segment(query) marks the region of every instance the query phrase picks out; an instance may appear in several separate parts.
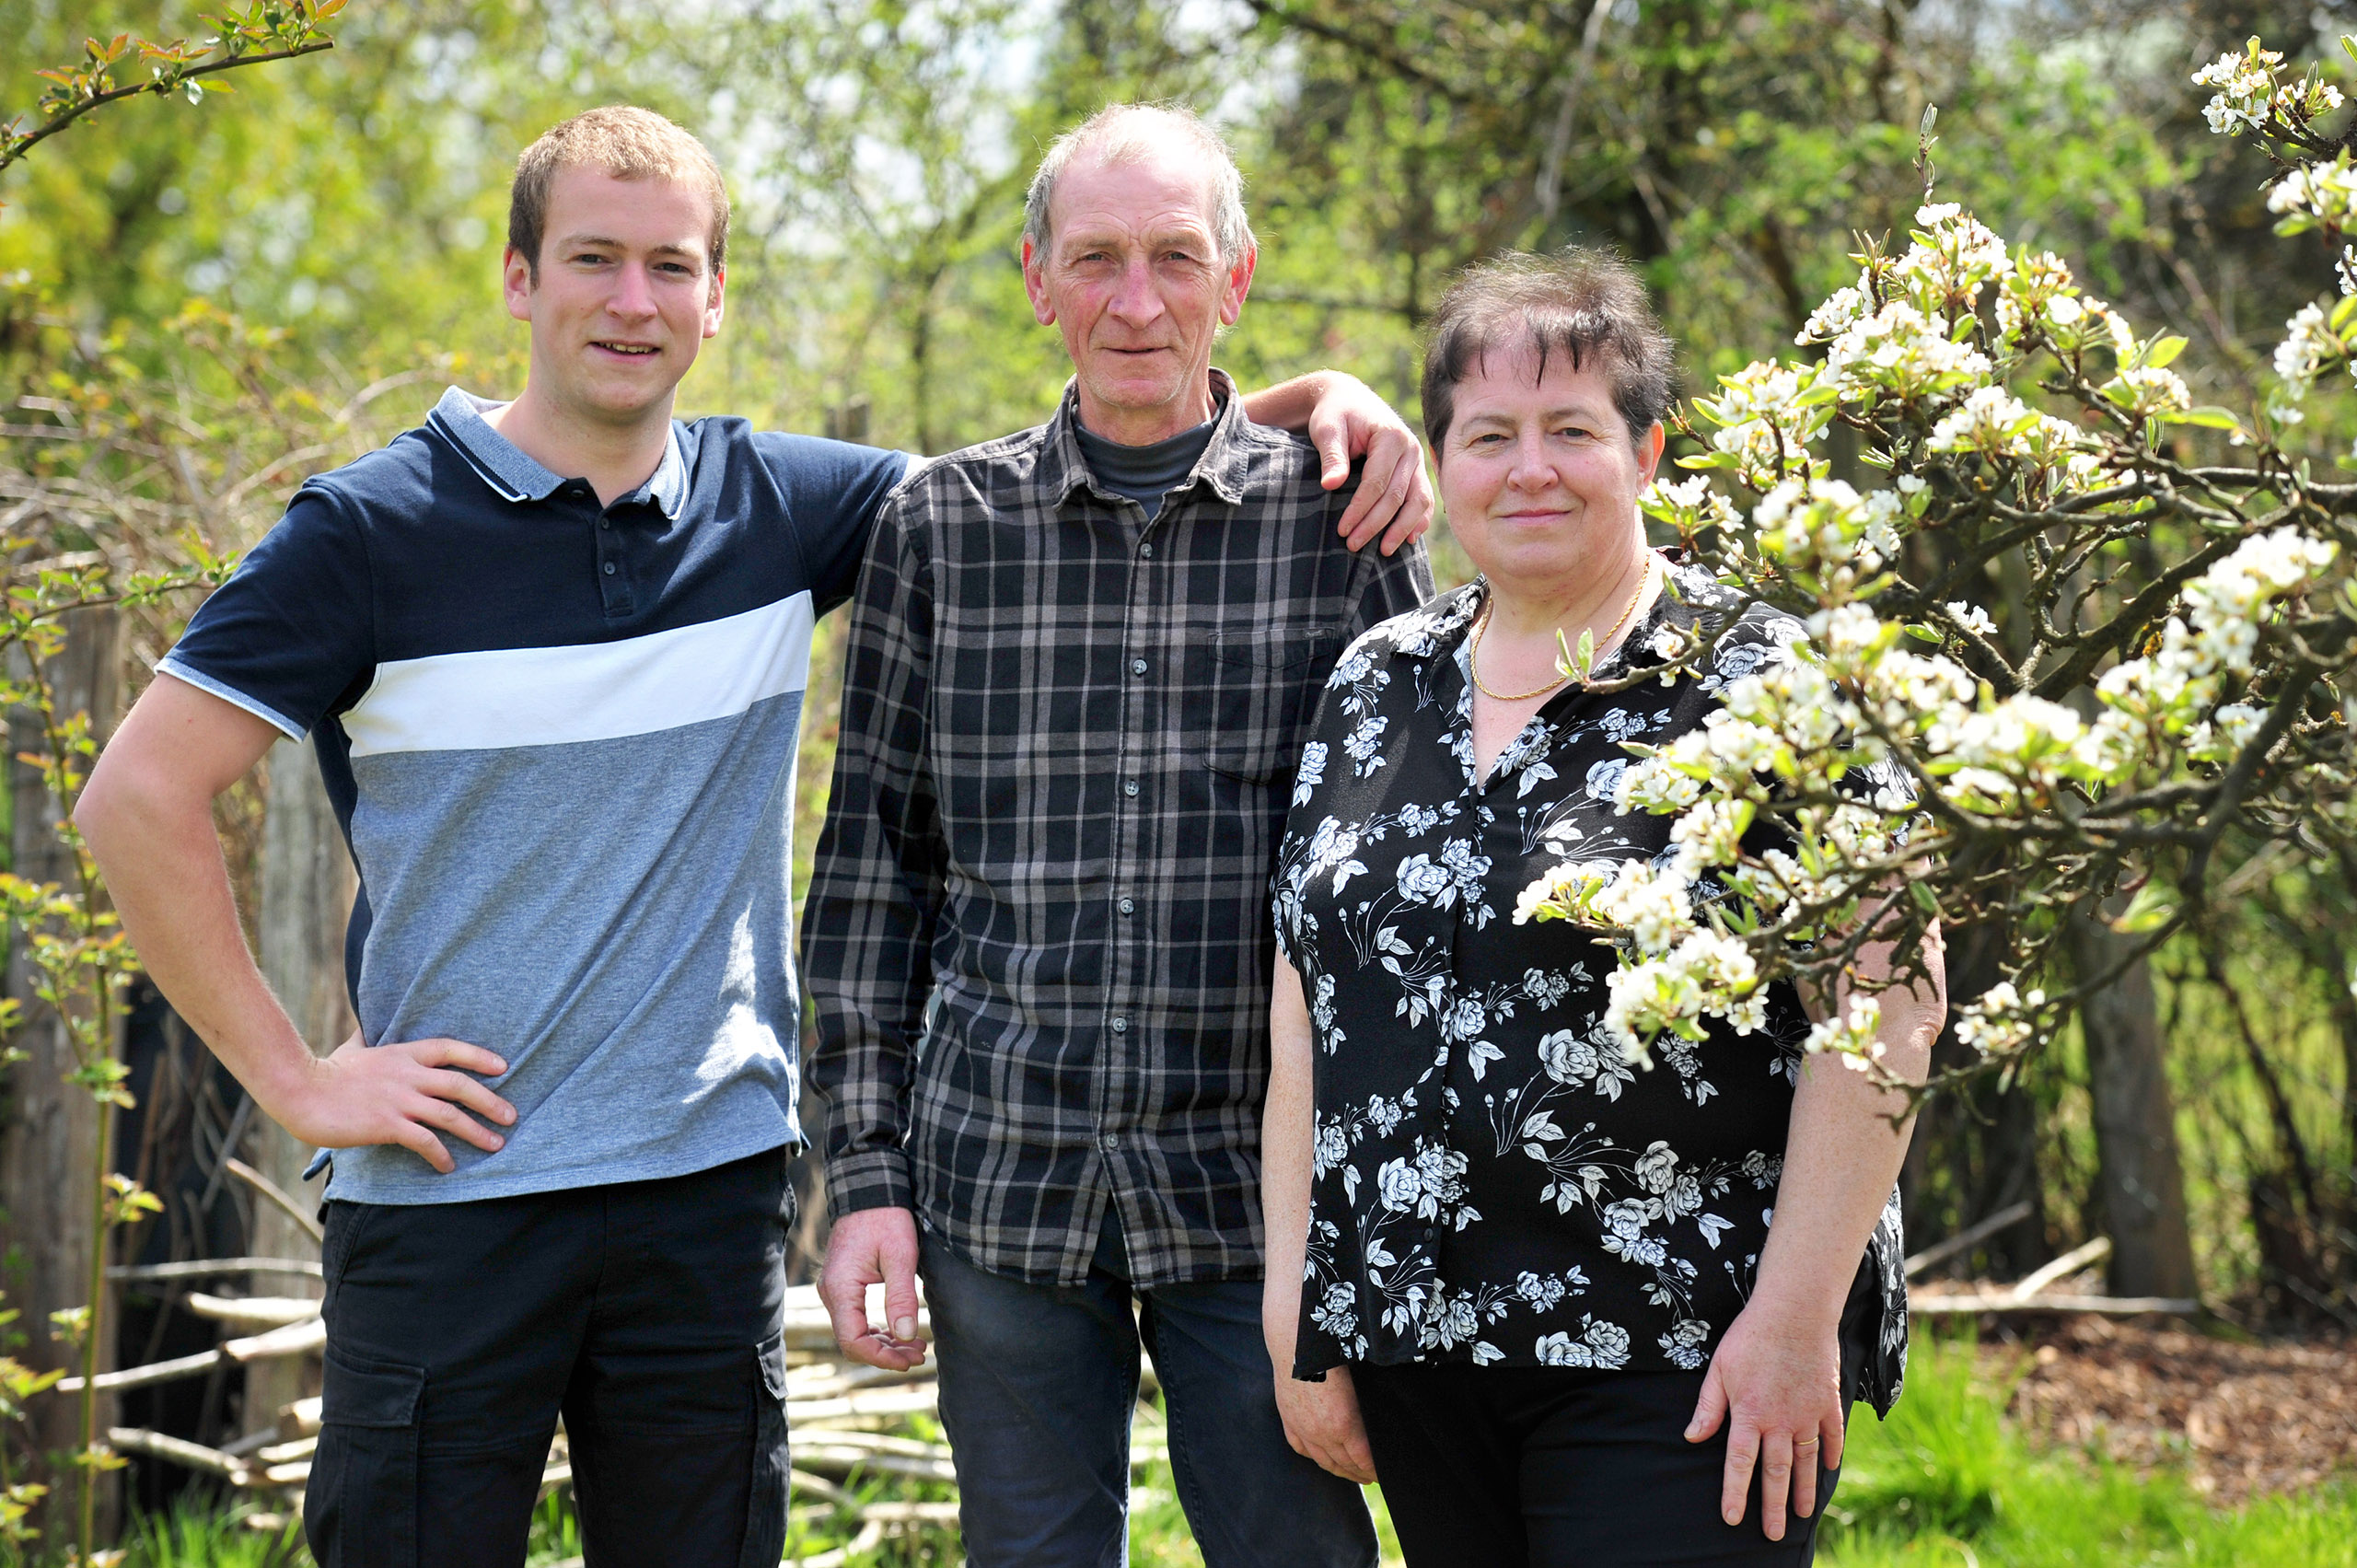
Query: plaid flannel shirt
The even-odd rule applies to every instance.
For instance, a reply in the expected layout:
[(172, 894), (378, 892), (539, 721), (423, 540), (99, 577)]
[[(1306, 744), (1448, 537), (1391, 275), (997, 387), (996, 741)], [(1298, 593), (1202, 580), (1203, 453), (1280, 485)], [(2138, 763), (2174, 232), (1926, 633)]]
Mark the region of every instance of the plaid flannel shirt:
[(1039, 1283), (1086, 1279), (1109, 1201), (1139, 1285), (1257, 1275), (1262, 1260), (1258, 1151), (1273, 941), (1268, 890), (1301, 744), (1330, 667), (1350, 638), (1430, 596), (1423, 550), (1351, 552), (1335, 532), (1350, 490), (1321, 491), (1316, 452), (1305, 439), (1248, 422), (1225, 377), (1213, 373), (1225, 400), (1205, 453), (1149, 525), (1142, 506), (1094, 483), (1076, 441), (1074, 393), (1047, 424), (923, 465), (884, 506), (854, 601), (832, 794), (805, 913), (805, 967), (819, 1026), (810, 1077), (831, 1099), (825, 1149), (831, 1211), (904, 1205), (954, 1250), (983, 1269)]

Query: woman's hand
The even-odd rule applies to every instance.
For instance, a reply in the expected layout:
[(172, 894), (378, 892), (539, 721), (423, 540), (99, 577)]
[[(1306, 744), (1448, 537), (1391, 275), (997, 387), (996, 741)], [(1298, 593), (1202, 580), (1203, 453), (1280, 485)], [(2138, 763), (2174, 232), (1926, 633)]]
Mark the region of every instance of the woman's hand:
[(1297, 1380), (1280, 1365), (1275, 1374), (1276, 1397), (1287, 1440), (1294, 1450), (1337, 1476), (1365, 1486), (1376, 1481), (1370, 1449), (1349, 1371), (1339, 1366), (1327, 1371), (1323, 1383)]
[(1711, 1361), (1697, 1408), (1684, 1435), (1691, 1443), (1706, 1442), (1725, 1424), (1728, 1452), (1723, 1473), (1722, 1516), (1730, 1527), (1743, 1522), (1755, 1469), (1761, 1479), (1763, 1534), (1771, 1541), (1784, 1539), (1788, 1499), (1792, 1516), (1806, 1518), (1816, 1510), (1819, 1463), (1835, 1468), (1840, 1461), (1844, 1432), (1838, 1320), (1827, 1321), (1817, 1312), (1774, 1307), (1756, 1296), (1726, 1331)]

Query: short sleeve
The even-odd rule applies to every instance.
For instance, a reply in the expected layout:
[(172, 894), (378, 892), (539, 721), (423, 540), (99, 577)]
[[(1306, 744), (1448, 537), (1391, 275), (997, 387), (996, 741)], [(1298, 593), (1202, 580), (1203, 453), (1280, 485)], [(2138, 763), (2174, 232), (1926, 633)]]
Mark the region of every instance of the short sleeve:
[(229, 579), (207, 598), (157, 668), (261, 717), (293, 738), (300, 738), (323, 719), (351, 704), (374, 674), (375, 604), (365, 540), (339, 498), (329, 488), (313, 483), (299, 491), (284, 517), (245, 557)]
[(881, 505), (918, 460), (907, 453), (811, 436), (760, 432), (753, 438), (756, 451), (783, 494), (800, 544), (817, 611), (821, 614), (851, 599)]

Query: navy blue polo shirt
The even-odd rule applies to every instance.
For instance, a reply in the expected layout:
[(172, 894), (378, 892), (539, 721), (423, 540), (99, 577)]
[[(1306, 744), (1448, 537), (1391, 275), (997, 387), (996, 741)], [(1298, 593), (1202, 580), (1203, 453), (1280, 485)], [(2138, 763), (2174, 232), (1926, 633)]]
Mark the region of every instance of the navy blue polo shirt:
[(493, 1084), (520, 1114), (495, 1155), (446, 1137), (458, 1170), (447, 1177), (395, 1144), (338, 1151), (330, 1195), (371, 1203), (455, 1202), (688, 1173), (798, 1140), (796, 1055), (800, 1010), (789, 923), (795, 756), (815, 616), (850, 598), (877, 508), (906, 470), (904, 454), (753, 429), (737, 418), (674, 423), (661, 464), (646, 485), (602, 508), (587, 483), (550, 473), (483, 421), (490, 404), (451, 389), (420, 429), (301, 488), (283, 518), (201, 609), (159, 668), (316, 743), (319, 766), (360, 874), (345, 956), (355, 1010), (369, 1042), (450, 1037), (496, 1050), (510, 1066)]

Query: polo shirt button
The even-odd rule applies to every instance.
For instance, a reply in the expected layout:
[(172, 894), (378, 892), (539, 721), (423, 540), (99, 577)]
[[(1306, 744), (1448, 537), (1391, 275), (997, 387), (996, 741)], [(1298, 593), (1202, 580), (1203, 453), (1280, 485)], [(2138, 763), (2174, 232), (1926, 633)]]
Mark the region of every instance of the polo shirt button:
[(1133, 914), (1135, 910), (1135, 903), (1133, 899), (1126, 897), (1120, 900), (1118, 907), (1120, 913), (1125, 916)]
[(1147, 672), (1148, 665), (1144, 658), (1133, 660), (1132, 667), (1132, 675), (1143, 676)]
[(610, 561), (604, 563), (603, 569), (604, 575), (610, 575), (615, 574), (617, 569), (615, 563)]
[(610, 529), (612, 526), (610, 518), (601, 517), (598, 525), (601, 529)]
[[(1125, 796), (1135, 797), (1140, 794), (1140, 786), (1138, 781), (1134, 779), (1131, 779), (1124, 782), (1122, 788)], [(609, 571), (612, 570), (610, 564)]]
[(1129, 1026), (1125, 1016), (1117, 1016), (1110, 1020), (1110, 1028), (1117, 1034), (1126, 1033)]

